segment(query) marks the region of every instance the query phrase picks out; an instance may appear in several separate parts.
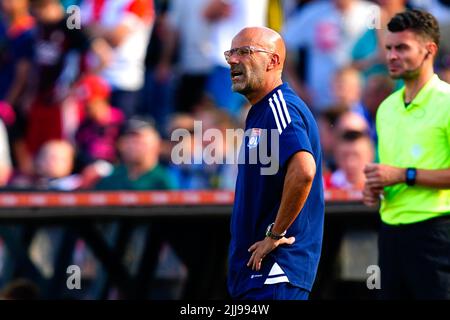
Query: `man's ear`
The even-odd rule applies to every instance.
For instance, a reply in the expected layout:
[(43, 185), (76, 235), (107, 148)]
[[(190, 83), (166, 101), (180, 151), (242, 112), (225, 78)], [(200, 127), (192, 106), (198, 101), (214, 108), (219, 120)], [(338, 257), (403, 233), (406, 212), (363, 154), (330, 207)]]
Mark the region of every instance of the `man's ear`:
[(280, 63), (280, 56), (278, 54), (274, 53), (272, 55), (271, 53), (271, 58), (269, 63), (267, 67), (267, 71), (269, 71), (275, 69)]
[(437, 55), (438, 50), (438, 46), (433, 42), (429, 42), (426, 47), (427, 53), (427, 55), (430, 54), (434, 57), (433, 58)]

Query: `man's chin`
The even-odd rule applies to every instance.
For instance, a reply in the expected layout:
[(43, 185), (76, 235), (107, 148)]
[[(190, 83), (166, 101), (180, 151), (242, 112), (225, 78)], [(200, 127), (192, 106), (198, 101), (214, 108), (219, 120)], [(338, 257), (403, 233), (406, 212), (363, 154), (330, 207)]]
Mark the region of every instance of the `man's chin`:
[(231, 88), (233, 92), (241, 93), (242, 94), (246, 92), (246, 86), (242, 85), (244, 84), (238, 83), (232, 83), (232, 84)]
[(412, 72), (393, 73), (390, 73), (390, 77), (395, 80), (412, 80), (417, 79), (420, 74), (419, 72), (415, 72), (411, 71)]
[(398, 79), (402, 79), (404, 78), (404, 74), (403, 73), (399, 73), (389, 72), (389, 74), (391, 78), (396, 80)]

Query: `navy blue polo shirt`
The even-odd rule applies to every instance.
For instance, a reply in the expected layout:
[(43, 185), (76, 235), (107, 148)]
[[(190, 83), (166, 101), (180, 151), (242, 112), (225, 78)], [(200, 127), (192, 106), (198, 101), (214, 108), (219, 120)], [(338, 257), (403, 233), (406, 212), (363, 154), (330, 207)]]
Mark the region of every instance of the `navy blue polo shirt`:
[[(319, 261), (322, 242), (324, 214), (324, 197), (322, 181), (320, 140), (318, 128), (313, 116), (306, 105), (285, 82), (273, 90), (250, 109), (246, 121), (245, 135), (239, 155), (238, 175), (236, 185), (234, 206), (231, 221), (231, 239), (229, 253), (228, 289), (232, 297), (237, 297), (251, 289), (278, 282), (287, 282), (310, 291), (314, 281)], [(247, 251), (251, 245), (264, 239), (267, 226), (274, 222), (280, 205), (288, 161), (298, 151), (305, 151), (311, 153), (316, 163), (316, 173), (310, 193), (302, 210), (287, 231), (286, 237), (295, 236), (296, 240), (293, 245), (281, 245), (263, 259), (261, 269), (257, 272), (246, 266), (251, 254)]]

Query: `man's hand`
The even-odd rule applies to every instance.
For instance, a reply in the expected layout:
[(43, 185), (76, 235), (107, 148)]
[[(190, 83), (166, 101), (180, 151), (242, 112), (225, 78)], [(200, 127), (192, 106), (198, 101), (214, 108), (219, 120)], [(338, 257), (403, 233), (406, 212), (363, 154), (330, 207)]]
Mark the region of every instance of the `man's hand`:
[(369, 187), (367, 183), (366, 183), (364, 187), (363, 194), (363, 203), (367, 206), (371, 207), (375, 207), (379, 204), (380, 196), (383, 192), (383, 188), (374, 189)]
[(295, 237), (288, 238), (284, 237), (279, 240), (275, 240), (265, 236), (264, 240), (254, 243), (248, 250), (249, 252), (253, 252), (247, 264), (247, 266), (252, 268), (252, 270), (260, 271), (262, 260), (272, 251), (280, 245), (286, 244), (290, 245), (295, 242)]
[(371, 163), (367, 164), (364, 170), (364, 173), (366, 177), (366, 183), (369, 188), (373, 189), (377, 189), (382, 188), (386, 186), (394, 185), (405, 181), (405, 169), (386, 165)]
[(157, 82), (163, 84), (168, 82), (171, 76), (172, 70), (170, 63), (163, 62), (156, 64), (155, 73), (155, 78)]

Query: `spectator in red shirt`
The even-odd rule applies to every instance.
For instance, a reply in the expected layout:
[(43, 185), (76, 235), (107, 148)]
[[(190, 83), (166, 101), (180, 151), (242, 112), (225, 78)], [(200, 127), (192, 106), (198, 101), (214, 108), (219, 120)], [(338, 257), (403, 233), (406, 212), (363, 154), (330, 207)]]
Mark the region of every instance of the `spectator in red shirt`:
[[(27, 118), (28, 124), (26, 135), (26, 147), (32, 158), (45, 141), (56, 139), (72, 139), (79, 122), (79, 106), (70, 96), (71, 87), (80, 75), (88, 67), (86, 59), (87, 55), (91, 49), (101, 60), (104, 58), (95, 45), (96, 39), (92, 44), (82, 29), (73, 28), (69, 29), (68, 20), (63, 7), (58, 0), (33, 0), (32, 9), (37, 20), (35, 46), (35, 55), (34, 62), (36, 73), (33, 80), (34, 96)], [(22, 170), (30, 171), (29, 161), (22, 168)]]
[(27, 129), (25, 135), (26, 150), (28, 153), (26, 162), (24, 158), (20, 170), (32, 174), (32, 159), (43, 144), (50, 140), (67, 138), (68, 119), (73, 119), (68, 112), (74, 109), (74, 104), (67, 99), (71, 84), (76, 78), (81, 70), (80, 61), (89, 48), (89, 41), (82, 31), (75, 29), (71, 30), (67, 28), (64, 9), (58, 0), (34, 0), (32, 4), (32, 9), (37, 21), (34, 49), (34, 76), (32, 80), (32, 94), (33, 98), (27, 116)]
[(86, 75), (80, 81), (76, 87), (76, 92), (84, 106), (86, 115), (75, 135), (75, 139), (78, 151), (78, 163), (82, 168), (98, 160), (104, 160), (112, 164), (116, 162), (117, 155), (116, 148), (116, 142), (119, 137), (120, 131), (124, 121), (124, 116), (121, 110), (111, 106), (108, 101), (111, 90), (109, 85), (102, 77), (95, 75)]

